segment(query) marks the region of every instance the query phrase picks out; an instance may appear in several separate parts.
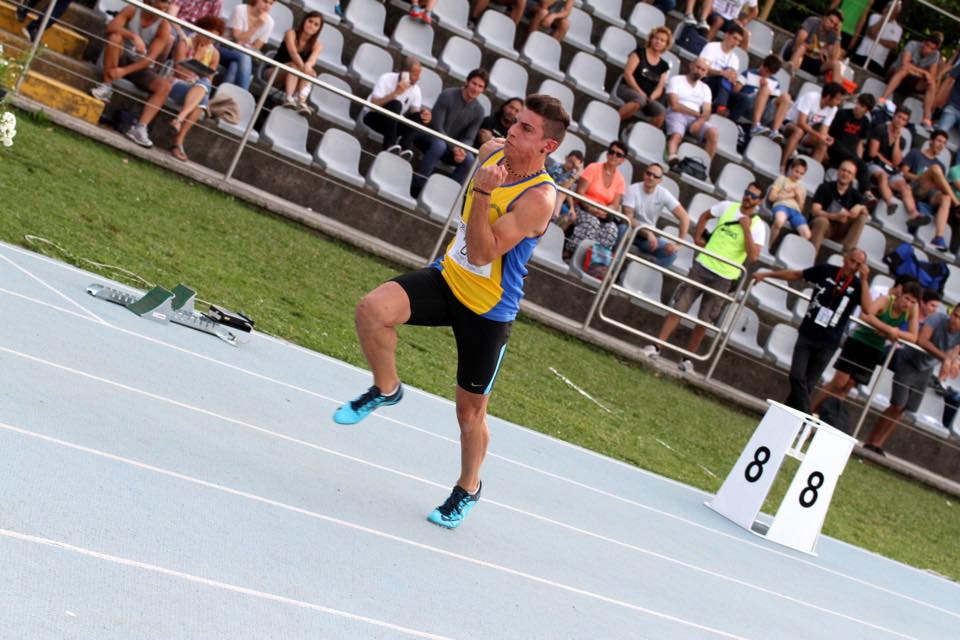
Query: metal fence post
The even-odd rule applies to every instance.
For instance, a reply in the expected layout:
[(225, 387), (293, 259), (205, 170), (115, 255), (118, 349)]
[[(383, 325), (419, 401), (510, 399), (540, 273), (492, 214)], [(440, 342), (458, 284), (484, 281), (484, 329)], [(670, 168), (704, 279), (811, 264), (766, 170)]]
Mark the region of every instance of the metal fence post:
[(892, 359), (894, 354), (900, 347), (899, 343), (895, 342), (890, 349), (881, 367), (880, 372), (876, 379), (871, 387), (869, 394), (865, 402), (864, 408), (860, 415), (857, 423), (852, 434), (853, 437), (859, 439), (858, 435), (869, 411), (873, 398), (874, 398), (882, 376), (883, 371), (887, 369)]
[(582, 326), (584, 330), (588, 329), (599, 305), (603, 293), (612, 281), (616, 270), (612, 267), (622, 265), (627, 250), (627, 244), (634, 236), (628, 227), (627, 231), (624, 233), (618, 242), (614, 256), (614, 262), (607, 271), (594, 297), (587, 315)]
[(31, 64), (38, 51), (40, 44), (49, 22), (53, 11), (56, 5), (56, 0), (51, 0), (41, 20), (41, 23), (36, 36), (33, 40), (31, 47), (24, 63), (24, 66), (19, 75), (13, 89), (13, 94), (19, 94), (21, 86), (25, 80)]
[(754, 284), (755, 280), (751, 277), (745, 274), (749, 279), (747, 285), (739, 302), (734, 309), (733, 314), (728, 325), (725, 327), (721, 325), (722, 333), (721, 341), (716, 354), (705, 376), (705, 380), (709, 381), (718, 365), (721, 358), (729, 341), (729, 337), (734, 328), (742, 310), (745, 305)]
[(242, 153), (244, 150), (250, 135), (268, 97), (280, 69), (279, 67), (274, 66), (266, 86), (262, 92), (254, 111), (248, 123), (241, 140), (238, 148), (232, 159), (228, 168), (224, 175), (223, 181), (226, 182), (231, 179)]

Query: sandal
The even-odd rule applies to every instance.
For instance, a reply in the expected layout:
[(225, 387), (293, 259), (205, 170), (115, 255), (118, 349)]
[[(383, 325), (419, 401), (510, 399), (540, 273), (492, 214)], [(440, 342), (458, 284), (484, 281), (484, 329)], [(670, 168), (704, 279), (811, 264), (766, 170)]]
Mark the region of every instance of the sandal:
[(178, 144), (171, 147), (171, 154), (177, 159), (183, 162), (190, 161), (184, 149), (183, 145)]

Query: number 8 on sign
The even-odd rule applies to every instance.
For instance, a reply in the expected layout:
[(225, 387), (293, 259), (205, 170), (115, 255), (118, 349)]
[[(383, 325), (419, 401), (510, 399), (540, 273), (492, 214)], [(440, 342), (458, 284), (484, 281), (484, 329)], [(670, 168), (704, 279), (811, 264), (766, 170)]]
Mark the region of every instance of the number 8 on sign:
[(807, 485), (799, 494), (799, 504), (805, 508), (810, 508), (815, 504), (818, 498), (818, 494), (817, 490), (823, 486), (824, 480), (824, 475), (818, 471), (814, 471), (808, 476)]
[(763, 476), (763, 466), (770, 460), (771, 450), (765, 446), (759, 446), (754, 453), (753, 461), (748, 464), (745, 469), (744, 474), (746, 480), (751, 483), (757, 482)]

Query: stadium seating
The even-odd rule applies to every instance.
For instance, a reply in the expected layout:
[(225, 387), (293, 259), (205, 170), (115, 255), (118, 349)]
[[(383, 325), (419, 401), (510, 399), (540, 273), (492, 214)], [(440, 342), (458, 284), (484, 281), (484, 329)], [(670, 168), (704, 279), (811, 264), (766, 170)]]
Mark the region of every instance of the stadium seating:
[(290, 109), (277, 108), (271, 111), (261, 131), (261, 140), (271, 146), (271, 150), (295, 161), (308, 165), (312, 162), (312, 156), (307, 152), (306, 147), (308, 128), (308, 122), (303, 116)]
[(597, 54), (602, 57), (615, 66), (620, 67), (625, 66), (629, 55), (635, 51), (637, 47), (637, 39), (626, 30), (611, 25), (604, 30), (599, 43)]
[(651, 4), (647, 4), (644, 2), (637, 2), (634, 6), (628, 21), (627, 28), (638, 35), (642, 40), (647, 40), (651, 31), (658, 27), (664, 26), (666, 21), (663, 13)]
[(314, 152), (314, 162), (325, 172), (356, 187), (364, 187), (365, 180), (358, 170), (361, 153), (361, 147), (359, 141), (351, 135), (336, 128), (329, 128), (324, 133)]
[(468, 22), (470, 5), (468, 0), (442, 0), (442, 2), (437, 2), (433, 11), (437, 14), (439, 28), (447, 30), (458, 36), (465, 38), (473, 38), (473, 32), (468, 26)]
[(461, 185), (452, 179), (439, 173), (434, 173), (428, 179), (418, 198), (417, 204), (419, 209), (427, 213), (430, 218), (440, 222), (446, 222), (449, 216), (452, 207), (459, 193)]
[[(350, 130), (356, 125), (350, 114), (350, 102), (347, 98), (317, 86), (312, 87), (309, 97), (309, 102), (317, 112), (318, 116)], [(337, 76), (325, 73), (320, 73), (317, 79), (346, 92), (351, 92), (349, 84)]]
[(417, 206), (417, 202), (409, 195), (413, 176), (413, 169), (409, 162), (398, 156), (383, 150), (376, 157), (366, 176), (367, 185), (379, 196), (404, 208), (412, 210)]
[[(256, 101), (250, 93), (241, 87), (227, 83), (223, 83), (215, 89), (214, 97), (227, 96), (234, 100), (238, 106), (239, 116), (239, 121), (235, 124), (227, 122), (221, 118), (217, 118), (217, 127), (238, 137), (243, 136), (252, 119), (256, 106)], [(255, 129), (251, 129), (249, 137), (251, 142), (257, 142), (259, 134)]]
[(439, 59), (440, 68), (456, 79), (465, 82), (466, 78), (470, 71), (477, 68), (481, 65), (482, 54), (480, 49), (472, 41), (453, 35), (446, 43)]
[(437, 60), (432, 54), (434, 38), (434, 31), (432, 27), (404, 15), (397, 24), (391, 37), (391, 44), (400, 49), (401, 54), (414, 56), (426, 65), (437, 66)]
[(343, 36), (337, 28), (329, 24), (324, 24), (319, 35), (319, 39), (323, 45), (318, 61), (319, 66), (337, 75), (346, 75), (348, 70), (342, 61), (344, 42)]
[(572, 10), (568, 18), (570, 26), (565, 37), (565, 42), (570, 44), (578, 49), (592, 54), (596, 52), (597, 48), (591, 41), (593, 29), (593, 21), (589, 14), (581, 9), (575, 6)]
[(565, 276), (570, 270), (570, 265), (561, 258), (565, 239), (562, 229), (554, 224), (549, 224), (533, 253), (532, 261)]
[(384, 47), (388, 46), (390, 42), (384, 32), (386, 17), (386, 10), (384, 4), (373, 0), (350, 0), (344, 16), (351, 27), (351, 31), (362, 37)]
[(489, 89), (501, 100), (506, 100), (512, 97), (527, 96), (528, 74), (525, 68), (518, 63), (507, 58), (498, 58), (494, 63), (490, 71)]
[[(593, 100), (587, 106), (580, 119), (581, 131), (591, 139), (604, 146), (608, 146), (612, 141), (618, 139), (620, 120), (618, 112), (604, 102)], [(627, 161), (623, 164), (630, 165)]]
[(493, 11), (486, 11), (481, 18), (476, 28), (476, 38), (488, 49), (495, 53), (513, 60), (518, 59), (519, 55), (513, 44), (515, 37), (516, 27), (512, 20), (503, 14)]
[(538, 31), (529, 35), (521, 53), (521, 61), (542, 74), (559, 81), (564, 80), (564, 75), (559, 66), (561, 54), (561, 46), (558, 41), (545, 33)]

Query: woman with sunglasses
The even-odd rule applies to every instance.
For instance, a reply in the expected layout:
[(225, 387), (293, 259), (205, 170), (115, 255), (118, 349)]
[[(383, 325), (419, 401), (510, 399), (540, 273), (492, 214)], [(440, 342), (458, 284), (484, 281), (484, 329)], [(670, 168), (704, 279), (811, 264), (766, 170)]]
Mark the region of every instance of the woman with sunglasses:
[[(616, 211), (620, 211), (621, 201), (626, 188), (625, 181), (619, 169), (626, 156), (626, 148), (618, 141), (613, 141), (608, 148), (605, 160), (592, 163), (583, 170), (577, 184), (577, 192), (593, 202)], [(564, 255), (569, 257), (583, 240), (595, 241), (612, 251), (616, 243), (618, 235), (618, 221), (601, 208), (592, 206), (583, 201), (578, 201), (575, 214), (575, 224), (572, 235), (568, 240)]]

